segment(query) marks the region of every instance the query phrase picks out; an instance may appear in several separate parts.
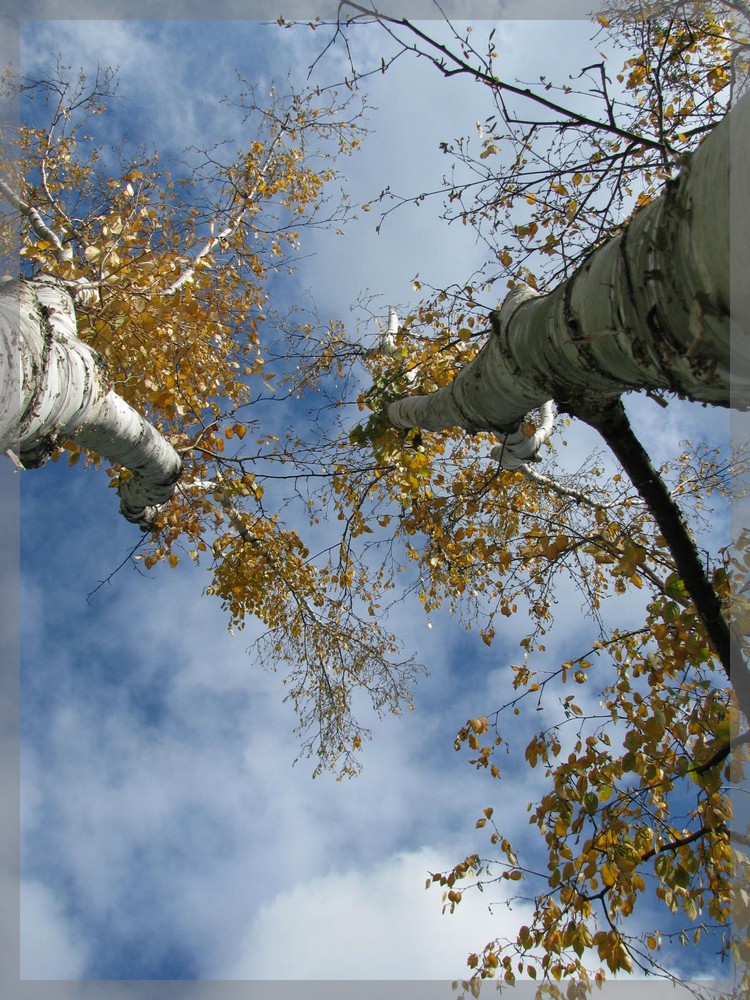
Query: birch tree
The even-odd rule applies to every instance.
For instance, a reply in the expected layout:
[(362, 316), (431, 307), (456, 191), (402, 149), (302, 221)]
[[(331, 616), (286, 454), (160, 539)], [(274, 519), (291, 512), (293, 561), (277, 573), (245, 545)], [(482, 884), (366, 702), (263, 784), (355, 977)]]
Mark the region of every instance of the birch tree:
[[(750, 684), (745, 645), (729, 624), (724, 595), (710, 581), (680, 510), (631, 429), (620, 396), (636, 389), (665, 390), (698, 402), (748, 407), (747, 328), (744, 316), (729, 313), (730, 133), (738, 165), (750, 147), (750, 101), (746, 96), (709, 136), (667, 193), (638, 212), (621, 235), (594, 252), (581, 269), (545, 297), (526, 287), (512, 290), (492, 320), (489, 341), (446, 387), (388, 404), (388, 418), (395, 427), (440, 431), (457, 426), (472, 434), (487, 430), (503, 441), (492, 452), (503, 468), (518, 468), (536, 457), (549, 432), (522, 430), (532, 410), (554, 401), (560, 409), (599, 430), (643, 498), (669, 547), (685, 596), (689, 595), (732, 687), (741, 715), (750, 719)], [(588, 982), (579, 959), (592, 947), (613, 971), (647, 968), (662, 939), (659, 933), (628, 941), (616, 926), (592, 934), (588, 927), (591, 901), (608, 897), (608, 914), (629, 914), (645, 884), (640, 872), (642, 862), (653, 858), (661, 898), (696, 922), (705, 907), (722, 921), (729, 917), (728, 900), (736, 902), (737, 935), (732, 954), (746, 970), (747, 862), (742, 856), (734, 884), (730, 852), (693, 853), (688, 845), (716, 835), (728, 846), (730, 808), (698, 807), (700, 827), (654, 835), (653, 826), (623, 822), (624, 795), (606, 818), (605, 830), (588, 838), (577, 858), (570, 848), (594, 813), (603, 821), (615, 776), (637, 768), (632, 752), (641, 749), (655, 815), (661, 820), (676, 775), (664, 766), (663, 742), (675, 702), (684, 704), (696, 681), (684, 678), (668, 712), (662, 693), (650, 701), (649, 714), (638, 723), (640, 696), (630, 703), (631, 669), (636, 678), (640, 669), (628, 658), (607, 704), (615, 714), (624, 711), (632, 726), (624, 741), (631, 759), (611, 769), (611, 756), (598, 748), (600, 737), (578, 738), (567, 768), (553, 765), (562, 745), (555, 731), (531, 742), (525, 756), (533, 767), (540, 759), (554, 777), (555, 792), (543, 800), (532, 817), (545, 833), (550, 852), (551, 888), (564, 884), (556, 903), (546, 894), (538, 904), (533, 928), (522, 926), (517, 941), (504, 949), (494, 942), (468, 960), (482, 978), (500, 971), (510, 983), (518, 971), (535, 977), (537, 966), (527, 960), (539, 946), (543, 948), (542, 972), (554, 980), (576, 973), (582, 991)], [(721, 779), (708, 777), (749, 735), (739, 719), (728, 725), (726, 703), (712, 741), (692, 746), (693, 766), (681, 765), (712, 799)], [(735, 175), (735, 273), (747, 273), (750, 251), (747, 172), (740, 168)], [(462, 898), (455, 881), (493, 871), (474, 854), (450, 873), (431, 876), (446, 889), (451, 909)], [(492, 824), (492, 841), (505, 851), (505, 878), (522, 878), (525, 873), (489, 807), (476, 825)], [(456, 740), (476, 748), (490, 725), (485, 717), (469, 721)], [(707, 889), (725, 900), (723, 910), (691, 882), (703, 862)], [(583, 684), (590, 662), (584, 657), (563, 666), (563, 679), (572, 666)], [(665, 670), (657, 667), (649, 653), (651, 691), (663, 685)], [(560, 533), (544, 555), (554, 560), (571, 542)], [(540, 682), (525, 671), (517, 675), (518, 686), (536, 690)], [(487, 768), (494, 746), (490, 738), (474, 763)], [(566, 719), (583, 714), (572, 695), (565, 699)], [(664, 639), (664, 626), (651, 617), (651, 635)], [(741, 779), (742, 771), (726, 769), (723, 777), (731, 783)], [(495, 722), (495, 746), (503, 743), (498, 713)], [(746, 833), (735, 830), (736, 843), (748, 846)], [(737, 989), (745, 991), (747, 983), (742, 973)], [(652, 757), (649, 741), (660, 747)], [(723, 868), (723, 886), (715, 879)]]
[[(666, 489), (656, 488), (657, 478), (632, 436), (619, 396), (635, 389), (666, 390), (699, 402), (747, 407), (750, 402), (746, 350), (749, 334), (743, 316), (735, 316), (731, 327), (737, 349), (731, 355), (728, 221), (730, 213), (730, 128), (738, 149), (750, 149), (750, 103), (746, 96), (711, 134), (667, 193), (638, 212), (622, 234), (595, 252), (577, 273), (545, 297), (523, 287), (509, 293), (501, 310), (492, 314), (493, 334), (474, 360), (464, 367), (449, 386), (424, 396), (414, 396), (389, 404), (388, 417), (395, 427), (439, 430), (458, 426), (469, 432), (490, 431), (504, 438), (499, 457), (501, 465), (519, 453), (522, 459), (536, 458), (541, 436), (527, 437), (519, 428), (530, 412), (552, 399), (563, 410), (597, 428), (636, 481), (663, 533), (671, 540), (680, 571), (703, 616), (729, 674), (732, 639), (718, 603), (703, 580), (700, 562)], [(739, 170), (734, 189), (740, 220), (733, 250), (739, 274), (750, 268), (750, 228), (742, 207), (750, 203), (748, 176)], [(750, 718), (750, 688), (744, 667), (738, 667), (734, 681), (743, 710)]]
[[(7, 212), (21, 217), (21, 274), (4, 281), (0, 301), (3, 357), (0, 438), (4, 450), (25, 470), (62, 457), (94, 467), (106, 460), (111, 485), (119, 490), (123, 513), (146, 530), (131, 557), (148, 570), (162, 562), (175, 568), (183, 557), (210, 564), (208, 592), (223, 604), (230, 629), (241, 630), (251, 617), (266, 625), (255, 658), (273, 668), (285, 663), (286, 695), (297, 711), (302, 754), (312, 754), (318, 766), (353, 774), (368, 731), (352, 713), (353, 692), (364, 687), (377, 711), (398, 711), (408, 702), (415, 668), (395, 638), (343, 594), (337, 565), (313, 556), (299, 535), (299, 517), (283, 514), (313, 473), (310, 442), (303, 443), (293, 420), (285, 436), (273, 432), (284, 424), (268, 416), (275, 399), (290, 406), (306, 392), (315, 397), (329, 372), (343, 363), (332, 346), (339, 326), (300, 309), (286, 320), (274, 312), (267, 287), (271, 277), (291, 271), (305, 229), (343, 224), (350, 209), (337, 186), (334, 160), (357, 148), (363, 131), (360, 105), (324, 103), (313, 94), (277, 93), (260, 105), (249, 83), (234, 102), (245, 144), (193, 151), (193, 168), (173, 178), (156, 155), (137, 150), (119, 161), (89, 136), (116, 96), (113, 74), (71, 80), (61, 67), (51, 79), (22, 84), (22, 98), (37, 114), (15, 137), (20, 156), (7, 167), (0, 191)], [(288, 479), (294, 488), (290, 499), (274, 487)], [(273, 501), (263, 499), (269, 484), (275, 488)]]
[[(695, 547), (702, 509), (731, 492), (738, 465), (699, 443), (687, 444), (671, 465), (656, 469), (630, 429), (622, 397), (639, 390), (665, 406), (675, 394), (709, 405), (747, 407), (747, 327), (743, 309), (733, 311), (730, 271), (743, 276), (748, 264), (747, 188), (748, 102), (740, 99), (727, 117), (733, 69), (747, 57), (747, 33), (735, 17), (745, 5), (722, 3), (627, 5), (599, 15), (595, 29), (626, 50), (614, 70), (608, 53), (570, 82), (519, 83), (501, 76), (502, 36), (448, 23), (433, 32), (394, 13), (345, 1), (329, 36), (329, 48), (361, 30), (381, 31), (384, 55), (371, 67), (349, 63), (351, 87), (413, 55), (445, 77), (466, 75), (486, 90), (489, 106), (471, 108), (477, 136), (448, 139), (439, 148), (452, 162), (442, 186), (405, 196), (387, 182), (370, 206), (381, 210), (379, 226), (404, 203), (443, 199), (445, 220), (473, 226), (488, 250), (486, 267), (446, 288), (432, 288), (417, 274), (413, 289), (428, 296), (391, 317), (367, 363), (371, 383), (359, 400), (365, 419), (349, 435), (352, 446), (369, 450), (380, 465), (375, 483), (341, 479), (338, 502), (350, 528), (346, 553), (352, 577), (362, 571), (354, 540), (368, 531), (368, 552), (385, 551), (380, 580), (412, 565), (413, 591), (429, 615), (446, 606), (492, 647), (505, 619), (520, 614), (529, 622), (519, 661), (507, 665), (508, 695), (503, 705), (468, 719), (455, 736), (456, 751), (469, 750), (471, 765), (500, 782), (519, 743), (526, 765), (543, 771), (547, 787), (528, 808), (541, 845), (511, 843), (504, 821), (503, 788), (475, 823), (490, 835), (490, 858), (471, 853), (450, 871), (430, 873), (427, 885), (441, 888), (444, 910), (456, 910), (467, 890), (502, 890), (503, 902), (534, 898), (532, 919), (507, 940), (494, 940), (469, 957), (465, 987), (476, 995), (484, 979), (537, 979), (541, 995), (582, 997), (609, 973), (643, 972), (681, 981), (673, 946), (709, 944), (736, 963), (733, 997), (747, 994), (748, 833), (733, 826), (731, 793), (744, 781), (750, 687), (747, 668), (746, 537), (710, 556)], [(576, 650), (555, 670), (546, 654), (546, 633), (555, 626), (556, 583), (575, 580), (600, 633), (589, 650)], [(607, 479), (596, 456), (575, 474), (550, 464), (554, 407), (559, 425), (574, 417), (599, 431), (622, 467)], [(599, 614), (609, 593), (646, 595), (642, 628), (606, 626)], [(558, 719), (540, 730), (523, 708), (545, 707), (558, 702)]]

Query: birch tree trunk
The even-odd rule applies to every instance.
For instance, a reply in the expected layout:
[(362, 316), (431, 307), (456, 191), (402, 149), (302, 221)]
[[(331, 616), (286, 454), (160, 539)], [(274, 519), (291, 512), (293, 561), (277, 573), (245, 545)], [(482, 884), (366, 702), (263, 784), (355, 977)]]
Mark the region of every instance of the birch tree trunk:
[(160, 506), (170, 500), (183, 463), (178, 454), (150, 423), (107, 386), (103, 364), (97, 353), (76, 337), (75, 305), (67, 291), (52, 278), (38, 278), (31, 281), (5, 280), (0, 288), (0, 449), (15, 453), (26, 468), (41, 465), (59, 443), (70, 440), (133, 472), (133, 476), (120, 486), (120, 509), (126, 518), (147, 530)]
[(729, 315), (730, 118), (737, 176), (732, 177), (733, 272), (750, 276), (750, 169), (738, 150), (750, 151), (750, 94), (744, 96), (707, 138), (660, 198), (638, 211), (623, 233), (595, 251), (577, 272), (548, 295), (538, 296), (530, 289), (515, 289), (492, 317), (492, 332), (486, 345), (449, 386), (423, 396), (408, 397), (389, 405), (387, 412), (392, 425), (437, 430), (453, 427), (507, 433), (516, 431), (527, 414), (552, 398), (561, 410), (584, 417), (631, 389), (663, 389), (700, 402), (747, 408), (750, 403), (750, 315)]

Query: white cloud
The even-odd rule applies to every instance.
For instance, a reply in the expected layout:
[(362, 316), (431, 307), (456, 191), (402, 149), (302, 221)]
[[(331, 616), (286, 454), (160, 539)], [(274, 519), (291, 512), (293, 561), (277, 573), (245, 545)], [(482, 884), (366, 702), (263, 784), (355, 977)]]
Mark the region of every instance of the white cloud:
[(21, 886), (21, 940), (20, 967), (22, 979), (80, 979), (83, 972), (87, 954), (87, 943), (77, 937), (62, 912), (60, 901), (46, 886), (38, 881), (23, 880)]
[[(25, 22), (22, 34), (22, 67), (25, 75), (32, 78), (48, 74), (52, 55), (60, 54), (63, 66), (70, 66), (72, 76), (83, 70), (89, 83), (95, 79), (97, 67), (117, 70), (118, 92), (127, 115), (116, 118), (120, 129), (126, 121), (127, 134), (111, 132), (109, 147), (103, 150), (105, 157), (116, 150), (126, 138), (132, 151), (143, 145), (148, 154), (157, 148), (164, 163), (166, 156), (181, 157), (188, 146), (209, 148), (224, 140), (241, 141), (243, 116), (220, 99), (229, 94), (236, 96), (238, 86), (235, 70), (245, 70), (261, 90), (267, 90), (271, 79), (255, 72), (265, 29), (253, 22), (211, 22), (212, 29), (198, 34), (191, 22), (160, 20), (137, 21), (100, 19), (96, 20), (41, 21)], [(96, 124), (106, 132), (110, 124), (106, 116)], [(227, 62), (231, 50), (234, 61)]]
[[(320, 304), (344, 312), (362, 291), (368, 290), (384, 295), (384, 316), (386, 304), (415, 304), (410, 281), (418, 272), (422, 280), (438, 287), (464, 284), (487, 259), (487, 247), (478, 241), (472, 227), (440, 220), (450, 162), (439, 150), (439, 144), (473, 132), (475, 123), (494, 111), (487, 89), (460, 75), (445, 78), (427, 60), (397, 59), (385, 74), (368, 77), (363, 88), (375, 109), (368, 115), (371, 130), (360, 153), (342, 165), (352, 200), (372, 202), (372, 210), (347, 228), (337, 247), (328, 237), (312, 238), (318, 254), (305, 268), (308, 283)], [(573, 22), (531, 26), (523, 21), (500, 21), (495, 27), (499, 69), (504, 79), (532, 80), (565, 57), (571, 71), (584, 64), (591, 51), (589, 25)], [(384, 32), (377, 30), (351, 30), (349, 41), (353, 64), (359, 73), (371, 71), (393, 50)], [(311, 83), (339, 79), (342, 72), (349, 71), (339, 47), (316, 66)], [(392, 211), (399, 199), (414, 199), (423, 194), (428, 195), (421, 205), (405, 204)], [(438, 38), (448, 34), (438, 21), (430, 21), (428, 30)], [(486, 34), (490, 26), (478, 22), (477, 36)], [(394, 197), (377, 198), (387, 185)], [(500, 300), (506, 291), (498, 287), (496, 294)], [(482, 52), (484, 43), (476, 38), (477, 49)], [(374, 230), (379, 221), (383, 223), (379, 235)]]
[[(470, 952), (481, 950), (488, 941), (522, 923), (528, 907), (516, 907), (511, 914), (501, 905), (490, 915), (488, 905), (499, 898), (499, 891), (493, 886), (484, 893), (468, 891), (454, 913), (441, 913), (441, 889), (424, 889), (429, 872), (451, 867), (457, 861), (431, 846), (394, 855), (379, 865), (308, 878), (261, 907), (252, 926), (240, 945), (239, 955), (235, 962), (215, 972), (215, 979), (453, 979), (467, 976), (466, 958)], [(371, 822), (377, 823), (377, 812)]]
[[(423, 709), (400, 719), (386, 719), (367, 748), (363, 777), (339, 784), (326, 776), (312, 783), (309, 763), (290, 769), (296, 750), (290, 707), (282, 705), (279, 677), (257, 672), (245, 652), (245, 641), (229, 638), (220, 609), (208, 598), (199, 598), (200, 571), (186, 565), (184, 572), (162, 573), (157, 589), (136, 578), (120, 578), (115, 598), (98, 616), (98, 632), (80, 637), (77, 651), (58, 652), (34, 670), (53, 671), (58, 690), (34, 724), (24, 763), (28, 873), (43, 880), (56, 899), (76, 896), (77, 913), (59, 917), (60, 927), (95, 944), (94, 956), (141, 940), (144, 962), (153, 943), (180, 942), (202, 971), (220, 957), (227, 962), (258, 906), (312, 876), (325, 881), (340, 868), (380, 863), (428, 830), (443, 852), (433, 852), (431, 866), (457, 862), (471, 846), (473, 823), (492, 789), (449, 749), (453, 728), (462, 722), (457, 701), (447, 703), (448, 726), (435, 714), (436, 686)], [(35, 606), (38, 650), (47, 650), (57, 627), (55, 616), (70, 617), (65, 601), (57, 607), (54, 592)], [(428, 635), (435, 685), (448, 676), (450, 648), (433, 633)], [(39, 960), (35, 923), (26, 922), (29, 969)], [(421, 874), (412, 887), (419, 892), (425, 880)], [(190, 607), (189, 620), (173, 613)], [(139, 705), (138, 691), (144, 691), (147, 703)], [(121, 622), (135, 623), (124, 635)]]

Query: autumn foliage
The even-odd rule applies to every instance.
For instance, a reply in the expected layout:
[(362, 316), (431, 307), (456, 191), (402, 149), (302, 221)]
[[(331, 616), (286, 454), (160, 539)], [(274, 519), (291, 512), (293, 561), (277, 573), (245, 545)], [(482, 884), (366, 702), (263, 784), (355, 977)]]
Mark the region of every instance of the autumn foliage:
[[(291, 408), (304, 393), (315, 395), (329, 372), (343, 363), (331, 349), (340, 325), (322, 323), (310, 310), (283, 317), (271, 309), (268, 282), (290, 271), (306, 228), (341, 225), (349, 212), (345, 196), (338, 191), (334, 160), (358, 148), (363, 130), (360, 108), (321, 103), (315, 95), (277, 94), (262, 108), (248, 86), (235, 103), (250, 144), (231, 157), (225, 149), (194, 152), (194, 168), (175, 179), (155, 154), (117, 161), (87, 134), (115, 94), (113, 76), (71, 80), (61, 68), (58, 77), (21, 86), (34, 124), (21, 127), (8, 190), (21, 202), (23, 272), (53, 274), (75, 297), (79, 337), (98, 350), (111, 387), (151, 422), (181, 454), (185, 466), (174, 498), (132, 555), (148, 569), (163, 561), (173, 568), (184, 558), (209, 563), (212, 578), (207, 588), (225, 607), (231, 629), (242, 629), (251, 617), (267, 626), (258, 643), (259, 657), (273, 667), (285, 661), (288, 696), (298, 713), (303, 751), (347, 775), (356, 769), (354, 755), (369, 733), (351, 715), (352, 690), (366, 688), (376, 709), (398, 711), (407, 700), (414, 669), (392, 636), (370, 621), (364, 626), (359, 605), (346, 597), (348, 580), (335, 561), (313, 558), (298, 534), (299, 516), (286, 524), (277, 495), (270, 510), (265, 495), (269, 483), (286, 479), (285, 464), (296, 467), (295, 484), (304, 483), (309, 470), (294, 429), (268, 415), (276, 398)], [(74, 440), (63, 447), (71, 464), (83, 457)], [(113, 467), (107, 471), (114, 487), (129, 471)]]
[[(273, 317), (268, 279), (288, 266), (309, 225), (338, 221), (333, 160), (359, 143), (360, 122), (345, 109), (294, 95), (263, 109), (248, 90), (240, 103), (254, 138), (235, 158), (207, 150), (194, 174), (173, 181), (154, 155), (115, 169), (85, 137), (85, 116), (99, 113), (109, 81), (39, 84), (29, 93), (49, 101), (49, 123), (23, 128), (14, 182), (24, 202), (42, 212), (63, 246), (47, 241), (24, 219), (23, 267), (56, 273), (77, 294), (79, 333), (104, 356), (112, 385), (159, 428), (185, 458), (185, 472), (176, 497), (136, 556), (148, 567), (187, 558), (211, 564), (210, 592), (220, 600), (235, 630), (254, 617), (262, 622), (261, 657), (272, 667), (284, 662), (288, 694), (298, 712), (303, 747), (323, 766), (353, 774), (367, 732), (354, 713), (354, 696), (363, 690), (379, 712), (408, 706), (416, 667), (387, 629), (387, 611), (394, 602), (414, 597), (428, 615), (447, 608), (490, 647), (508, 618), (522, 614), (529, 623), (515, 664), (508, 664), (509, 701), (466, 720), (453, 744), (496, 784), (503, 780), (507, 751), (544, 779), (544, 794), (527, 808), (541, 850), (511, 843), (493, 805), (476, 822), (489, 833), (490, 858), (472, 854), (447, 872), (430, 873), (452, 911), (467, 891), (497, 883), (533, 902), (533, 917), (510, 941), (493, 941), (469, 958), (471, 992), (487, 979), (536, 979), (554, 996), (582, 997), (609, 973), (649, 972), (675, 978), (673, 944), (711, 943), (738, 964), (738, 991), (746, 990), (750, 909), (746, 831), (732, 829), (732, 791), (742, 782), (750, 737), (723, 668), (652, 514), (624, 475), (610, 473), (596, 453), (573, 476), (548, 463), (541, 472), (505, 472), (487, 459), (493, 441), (456, 430), (434, 435), (397, 431), (383, 414), (394, 398), (447, 385), (479, 348), (498, 295), (522, 280), (544, 291), (566, 275), (660, 191), (727, 109), (732, 61), (744, 41), (728, 3), (611, 8), (593, 26), (610, 53), (573, 83), (517, 87), (497, 75), (494, 31), (481, 51), (467, 31), (439, 44), (403, 18), (380, 18), (356, 4), (343, 4), (353, 19), (374, 20), (442, 71), (469, 73), (486, 88), (493, 107), (473, 136), (444, 142), (442, 152), (458, 168), (447, 191), (444, 217), (474, 228), (489, 252), (483, 273), (440, 290), (414, 278), (418, 299), (390, 344), (309, 316)], [(659, 470), (692, 526), (730, 495), (745, 459), (687, 443), (671, 463)], [(550, 664), (544, 638), (554, 624), (558, 586), (577, 585), (600, 638), (562, 664)], [(708, 576), (739, 632), (746, 632), (748, 602), (737, 596), (750, 568), (744, 539), (712, 555)], [(608, 596), (642, 594), (644, 617), (638, 628), (612, 628), (601, 613)], [(519, 725), (540, 702), (560, 704), (556, 723), (529, 736)], [(266, 417), (273, 396), (293, 411), (288, 431)], [(320, 415), (302, 427), (294, 404), (302, 398)], [(320, 525), (337, 525), (336, 542), (316, 549)], [(509, 103), (519, 97), (544, 110), (536, 121)], [(399, 203), (386, 188), (377, 207), (389, 212)], [(594, 105), (584, 112), (575, 100), (584, 90)]]
[[(504, 888), (502, 899), (533, 904), (533, 919), (511, 939), (492, 941), (468, 959), (471, 975), (462, 985), (476, 995), (483, 980), (536, 979), (548, 996), (582, 997), (609, 974), (647, 973), (679, 979), (679, 947), (703, 945), (735, 964), (735, 996), (746, 995), (748, 948), (747, 831), (733, 826), (733, 796), (744, 780), (750, 734), (722, 665), (650, 509), (622, 473), (606, 474), (595, 456), (573, 476), (551, 469), (504, 473), (487, 465), (491, 441), (456, 430), (434, 434), (395, 431), (381, 415), (394, 399), (447, 386), (482, 344), (495, 289), (523, 281), (543, 291), (553, 287), (664, 189), (694, 147), (726, 113), (734, 62), (745, 58), (747, 42), (731, 4), (632, 4), (597, 17), (598, 38), (610, 51), (572, 83), (515, 84), (500, 75), (502, 47), (490, 30), (484, 49), (469, 27), (431, 35), (420, 25), (346, 2), (337, 33), (374, 19), (395, 44), (396, 57), (415, 51), (443, 75), (467, 74), (488, 89), (495, 110), (477, 124), (477, 134), (441, 144), (452, 165), (446, 176), (445, 219), (473, 227), (488, 249), (486, 267), (464, 284), (434, 289), (416, 276), (414, 292), (427, 294), (407, 315), (387, 355), (370, 359), (371, 389), (360, 398), (365, 417), (350, 439), (373, 450), (383, 472), (370, 493), (380, 525), (390, 525), (393, 507), (400, 507), (394, 530), (414, 565), (415, 590), (427, 613), (446, 606), (491, 646), (506, 617), (522, 613), (530, 621), (518, 663), (509, 667), (514, 695), (503, 705), (466, 720), (454, 746), (497, 783), (521, 756), (547, 789), (527, 810), (542, 843), (511, 844), (498, 809), (488, 805), (475, 824), (489, 833), (489, 855), (470, 854), (449, 871), (432, 873), (427, 883), (442, 888), (444, 909), (454, 910), (467, 892)], [(714, 500), (731, 496), (744, 466), (743, 455), (724, 456), (696, 442), (658, 472), (696, 533)], [(549, 661), (544, 638), (554, 623), (558, 594), (573, 580), (602, 631), (593, 645), (557, 667)], [(744, 536), (711, 556), (707, 576), (737, 634), (748, 635), (744, 591), (750, 561)], [(645, 595), (642, 625), (620, 630), (599, 617), (606, 597), (630, 592)], [(533, 709), (559, 706), (554, 724), (535, 732)], [(408, 200), (385, 188), (378, 202), (384, 217)], [(585, 90), (594, 96), (585, 111), (577, 100)]]

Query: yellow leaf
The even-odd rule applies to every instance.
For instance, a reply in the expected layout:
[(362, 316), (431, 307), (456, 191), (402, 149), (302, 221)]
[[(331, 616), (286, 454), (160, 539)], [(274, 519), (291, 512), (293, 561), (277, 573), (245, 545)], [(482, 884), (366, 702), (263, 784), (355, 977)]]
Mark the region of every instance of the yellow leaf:
[(601, 876), (603, 883), (607, 886), (611, 886), (616, 883), (619, 872), (617, 866), (613, 863), (608, 861), (604, 863), (601, 869)]

